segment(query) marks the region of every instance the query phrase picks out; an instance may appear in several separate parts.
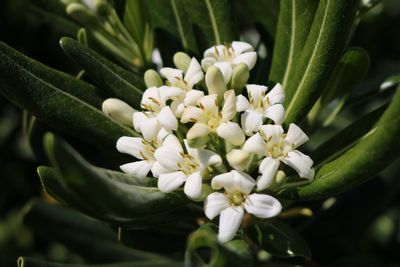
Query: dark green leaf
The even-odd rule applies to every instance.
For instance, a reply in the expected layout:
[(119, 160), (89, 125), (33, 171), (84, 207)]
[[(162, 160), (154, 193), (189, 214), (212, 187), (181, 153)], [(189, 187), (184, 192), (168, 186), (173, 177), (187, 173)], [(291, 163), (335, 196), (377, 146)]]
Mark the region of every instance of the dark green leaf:
[(310, 32), (305, 43), (301, 54), (293, 64), (295, 67), (295, 71), (288, 81), (286, 88), (286, 98), (285, 102), (286, 108), (286, 116), (285, 123), (287, 124), (301, 120), (313, 106), (315, 102), (319, 97), (340, 57), (346, 44), (359, 3), (359, 0), (321, 0), (319, 4)]
[(236, 238), (225, 244), (220, 244), (216, 236), (217, 226), (211, 223), (204, 224), (196, 231), (192, 233), (189, 237), (185, 258), (185, 266), (190, 267), (210, 266), (214, 267), (221, 266), (233, 266), (231, 267), (240, 266), (251, 266), (251, 255), (247, 244), (242, 238)]
[(280, 4), (279, 17), (275, 42), (270, 76), (270, 80), (275, 83), (280, 82), (285, 89), (297, 68), (299, 68), (298, 59), (302, 52), (314, 18), (316, 10), (318, 6), (318, 1), (314, 0), (299, 1), (293, 0), (283, 0)]
[(57, 175), (65, 186), (78, 197), (94, 209), (101, 211), (101, 214), (111, 222), (123, 224), (130, 224), (142, 222), (148, 219), (150, 223), (153, 218), (158, 216), (163, 217), (166, 221), (165, 215), (187, 203), (187, 199), (181, 191), (167, 194), (161, 192), (155, 187), (148, 187), (124, 183), (120, 180), (116, 179), (110, 179), (110, 173), (89, 164), (75, 151), (69, 145), (49, 133), (45, 138), (45, 146), (47, 154), (52, 164), (57, 171)]
[(145, 89), (145, 86), (142, 78), (137, 75), (118, 66), (98, 54), (89, 48), (87, 48), (71, 38), (64, 37), (60, 40), (60, 44), (65, 53), (78, 64), (82, 67), (93, 81), (98, 84), (99, 87), (105, 90), (107, 97), (116, 97), (132, 105), (137, 108), (139, 108), (142, 94)]
[(311, 253), (306, 243), (299, 233), (293, 229), (287, 224), (279, 220), (275, 219), (271, 219), (259, 223), (251, 227), (246, 230), (247, 235), (258, 245), (263, 249), (275, 256), (280, 257), (291, 257), (300, 256), (309, 259), (311, 258)]
[(399, 114), (400, 106), (400, 91), (399, 87), (390, 105), (372, 130), (367, 133), (357, 144), (334, 160), (322, 166), (317, 172), (313, 182), (303, 187), (286, 189), (278, 194), (284, 198), (308, 200), (311, 199), (318, 199), (332, 196), (347, 190), (364, 182), (373, 177), (391, 163), (395, 159), (399, 156), (400, 142), (400, 118)]

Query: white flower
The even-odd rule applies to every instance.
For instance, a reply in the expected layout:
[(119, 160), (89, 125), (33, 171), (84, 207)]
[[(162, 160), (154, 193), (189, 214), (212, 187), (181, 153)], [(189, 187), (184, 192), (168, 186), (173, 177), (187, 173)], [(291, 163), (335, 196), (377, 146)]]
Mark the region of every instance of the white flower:
[(117, 148), (119, 152), (124, 153), (131, 155), (140, 160), (135, 162), (125, 164), (120, 166), (121, 170), (126, 173), (139, 177), (146, 177), (150, 170), (151, 170), (154, 177), (158, 177), (160, 173), (166, 171), (160, 164), (155, 161), (154, 152), (163, 144), (170, 144), (179, 143), (177, 137), (160, 128), (156, 126), (151, 128), (147, 131), (148, 135), (147, 138), (131, 137), (127, 137), (125, 136), (118, 139), (117, 144)]
[(163, 192), (171, 192), (175, 190), (185, 182), (184, 191), (187, 196), (193, 199), (197, 199), (201, 196), (202, 180), (202, 174), (208, 167), (222, 162), (221, 156), (209, 150), (203, 150), (190, 148), (186, 141), (185, 144), (186, 151), (183, 150), (182, 145), (178, 142), (173, 144), (166, 140), (161, 148), (157, 149), (154, 155), (157, 161), (165, 170), (164, 172), (159, 175), (158, 184), (158, 188)]
[(243, 42), (235, 41), (230, 44), (226, 45), (220, 45), (214, 46), (208, 49), (204, 53), (204, 58), (201, 63), (201, 64), (205, 72), (209, 68), (207, 67), (214, 66), (218, 67), (221, 71), (224, 77), (225, 83), (228, 83), (231, 78), (232, 74), (232, 67), (237, 64), (244, 63), (248, 66), (249, 70), (253, 68), (255, 64), (257, 59), (257, 55), (253, 48), (250, 44)]
[(260, 218), (268, 218), (273, 217), (279, 214), (282, 208), (280, 202), (272, 196), (254, 193), (250, 194), (256, 183), (249, 175), (243, 172), (232, 170), (232, 171), (213, 177), (211, 186), (215, 190), (225, 189), (225, 193), (215, 192), (210, 194), (206, 199), (204, 205), (205, 215), (211, 220), (220, 214), (219, 223), (219, 229), (218, 238), (220, 242), (228, 242), (233, 238), (240, 226), (245, 211), (254, 215)]
[(217, 94), (207, 95), (200, 99), (198, 107), (190, 106), (184, 110), (181, 120), (182, 123), (194, 122), (194, 124), (188, 132), (187, 137), (188, 139), (192, 139), (208, 135), (213, 132), (235, 145), (240, 145), (244, 143), (245, 137), (242, 130), (238, 124), (230, 121), (236, 115), (236, 97), (233, 89), (224, 93), (224, 102), (221, 112), (219, 110), (217, 98)]
[(309, 140), (307, 136), (296, 124), (290, 124), (286, 135), (281, 125), (266, 125), (260, 126), (259, 133), (255, 134), (246, 141), (242, 149), (248, 152), (254, 153), (265, 158), (261, 162), (259, 168), (259, 173), (262, 174), (258, 177), (257, 184), (258, 190), (262, 190), (268, 187), (272, 183), (281, 162), (285, 163), (294, 169), (298, 173), (300, 177), (305, 178), (310, 180), (314, 178), (314, 169), (312, 168), (313, 162), (311, 158), (295, 149)]
[(170, 86), (175, 88), (171, 90), (181, 89), (181, 93), (177, 95), (172, 98), (171, 108), (174, 113), (178, 118), (181, 117), (184, 108), (188, 106), (197, 105), (199, 99), (205, 95), (203, 91), (193, 89), (193, 86), (198, 83), (204, 78), (204, 74), (198, 61), (193, 57), (186, 73), (183, 78), (183, 71), (179, 69), (169, 68), (163, 68), (160, 70), (160, 74), (167, 79), (169, 87)]
[(237, 110), (240, 112), (245, 111), (241, 116), (241, 125), (246, 135), (251, 135), (255, 132), (257, 132), (259, 128), (263, 123), (264, 117), (271, 119), (277, 124), (282, 124), (285, 112), (282, 104), (285, 96), (282, 86), (278, 83), (269, 93), (265, 94), (267, 90), (266, 86), (250, 84), (246, 86), (248, 94), (248, 99), (242, 95), (237, 96)]
[(147, 131), (152, 129), (150, 127), (157, 127), (159, 125), (169, 131), (177, 129), (178, 125), (178, 121), (171, 109), (166, 103), (167, 100), (181, 93), (179, 88), (165, 86), (159, 87), (151, 87), (146, 90), (143, 95), (141, 103), (141, 107), (146, 111), (140, 112), (135, 112), (133, 115), (133, 122), (135, 130), (143, 135), (145, 139), (148, 139), (148, 135)]

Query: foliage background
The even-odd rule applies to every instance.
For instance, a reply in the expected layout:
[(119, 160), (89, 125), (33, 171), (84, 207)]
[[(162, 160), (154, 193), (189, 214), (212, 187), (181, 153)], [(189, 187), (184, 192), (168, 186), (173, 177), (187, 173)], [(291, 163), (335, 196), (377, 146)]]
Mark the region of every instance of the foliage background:
[[(400, 161), (396, 160), (377, 179), (373, 179), (356, 189), (325, 202), (322, 206), (331, 208), (321, 209), (321, 201), (299, 203), (298, 206), (307, 206), (314, 210), (315, 216), (305, 222), (303, 218), (291, 219), (291, 223), (300, 231), (310, 246), (314, 258), (307, 266), (400, 266), (400, 180)], [(43, 194), (36, 172), (37, 161), (33, 156), (23, 135), (21, 111), (0, 96), (0, 266), (15, 266), (17, 258), (22, 255), (54, 261), (80, 263), (85, 261), (75, 250), (47, 238), (30, 225), (24, 223), (21, 216), (25, 204), (33, 198), (46, 198)], [(0, 5), (0, 40), (51, 67), (72, 73), (80, 71), (74, 65), (62, 52), (58, 45), (60, 33), (52, 30), (33, 10), (27, 1), (17, 0), (1, 0)], [(355, 34), (351, 45), (362, 47), (367, 50), (371, 58), (371, 68), (368, 76), (372, 82), (383, 75), (400, 73), (400, 3), (396, 0), (385, 0), (382, 5), (365, 16)], [(329, 135), (333, 131), (345, 127), (352, 119), (386, 101), (390, 95), (383, 94), (367, 105), (356, 105), (343, 111), (335, 124), (313, 136), (314, 142), (318, 145), (318, 137)], [(244, 29), (251, 23), (248, 14), (246, 18), (237, 22), (239, 27)], [(242, 1), (236, 0), (236, 14), (243, 16)], [(299, 262), (299, 259), (292, 259), (293, 263)]]

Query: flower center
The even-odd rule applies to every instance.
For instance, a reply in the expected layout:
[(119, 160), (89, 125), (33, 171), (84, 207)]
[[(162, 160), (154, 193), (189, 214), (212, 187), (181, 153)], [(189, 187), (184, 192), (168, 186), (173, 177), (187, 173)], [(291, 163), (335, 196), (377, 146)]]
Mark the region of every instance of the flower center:
[(162, 104), (156, 99), (152, 97), (148, 97), (148, 103), (143, 103), (141, 104), (142, 108), (155, 113), (159, 113), (162, 108)]
[(255, 100), (251, 94), (249, 94), (249, 101), (252, 108), (255, 111), (262, 113), (270, 106), (270, 102), (268, 97), (264, 99), (265, 95), (263, 93), (259, 98), (258, 96), (257, 101)]
[(280, 139), (279, 141), (274, 144), (268, 144), (268, 139), (267, 142), (267, 155), (273, 158), (278, 159), (286, 157), (289, 151), (293, 150), (293, 146), (284, 140), (284, 139), (286, 135), (284, 134), (283, 134)]
[(215, 46), (215, 53), (219, 61), (231, 61), (233, 60), (235, 56), (235, 52), (231, 44), (225, 44), (223, 48), (222, 49), (222, 54)]
[(228, 198), (231, 205), (238, 206), (242, 204), (245, 200), (245, 195), (241, 192), (236, 192), (228, 194)]
[(187, 82), (180, 77), (175, 77), (175, 81), (173, 83), (169, 83), (167, 80), (167, 85), (168, 85), (180, 88), (181, 89), (186, 92), (186, 93), (192, 89)]
[(189, 175), (199, 170), (199, 165), (196, 159), (189, 154), (181, 153), (182, 159), (183, 157), (183, 162), (179, 163), (178, 161), (178, 166), (185, 175)]
[(143, 143), (144, 147), (142, 151), (140, 151), (140, 153), (144, 160), (151, 160), (155, 161), (154, 155), (155, 151), (159, 146), (158, 142), (156, 141), (150, 141), (142, 140), (142, 145)]

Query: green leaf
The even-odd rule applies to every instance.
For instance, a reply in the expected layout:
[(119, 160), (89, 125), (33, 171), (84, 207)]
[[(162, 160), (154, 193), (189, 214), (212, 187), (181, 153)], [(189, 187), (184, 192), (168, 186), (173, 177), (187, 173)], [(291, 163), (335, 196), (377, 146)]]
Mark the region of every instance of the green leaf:
[(280, 82), (285, 90), (289, 80), (292, 79), (294, 73), (298, 67), (298, 59), (302, 52), (313, 21), (316, 10), (318, 6), (318, 1), (314, 0), (299, 1), (293, 0), (283, 0), (280, 4), (279, 18), (278, 23), (270, 75), (270, 79), (275, 83)]
[(98, 86), (105, 90), (105, 95), (108, 97), (116, 97), (128, 103), (133, 105), (137, 108), (139, 108), (142, 95), (146, 87), (142, 78), (135, 74), (120, 67), (101, 56), (89, 48), (87, 48), (71, 38), (65, 37), (60, 40), (60, 44), (65, 53), (73, 60), (82, 67), (93, 81), (98, 84)]
[(27, 110), (53, 128), (76, 137), (89, 143), (109, 151), (116, 152), (115, 145), (118, 138), (122, 136), (128, 136), (137, 135), (134, 131), (117, 123), (106, 116), (99, 110), (90, 104), (98, 106), (101, 102), (100, 98), (95, 94), (95, 88), (82, 81), (74, 78), (66, 74), (53, 70), (25, 56), (1, 42), (0, 45), (0, 92), (12, 102), (22, 108)]
[(288, 81), (286, 88), (285, 87), (286, 95), (285, 103), (286, 109), (286, 116), (285, 123), (287, 124), (301, 120), (312, 107), (320, 95), (328, 80), (342, 53), (347, 41), (359, 3), (359, 0), (321, 0), (319, 4), (310, 32), (305, 43), (301, 54), (293, 64), (295, 66), (295, 71)]
[(373, 177), (391, 163), (395, 159), (399, 156), (400, 142), (400, 118), (397, 113), (400, 109), (400, 91), (399, 87), (391, 103), (374, 128), (370, 131), (354, 146), (339, 157), (324, 165), (316, 172), (315, 180), (306, 186), (294, 188), (288, 188), (278, 193), (279, 197), (300, 200), (319, 199), (336, 195), (352, 188), (364, 182)]
[(185, 258), (185, 266), (191, 267), (210, 266), (233, 266), (231, 267), (240, 266), (251, 266), (251, 255), (247, 244), (242, 238), (236, 238), (225, 244), (219, 243), (216, 234), (218, 227), (212, 223), (208, 223), (203, 225), (189, 236)]
[(354, 86), (358, 84), (364, 79), (368, 72), (370, 64), (370, 59), (368, 53), (364, 49), (356, 47), (350, 47), (344, 54), (338, 63), (321, 97), (321, 104), (324, 105), (328, 104), (331, 100), (344, 95), (350, 91)]
[(177, 191), (172, 193), (162, 193), (155, 187), (148, 187), (141, 185), (124, 183), (121, 179), (110, 178), (110, 173), (91, 165), (84, 159), (65, 142), (55, 137), (51, 134), (45, 135), (45, 147), (48, 157), (55, 168), (57, 172), (57, 176), (61, 179), (63, 184), (80, 199), (93, 209), (98, 209), (107, 220), (119, 224), (130, 224), (139, 223), (147, 220), (151, 222), (151, 220), (158, 216), (166, 220), (166, 214), (182, 206), (187, 203), (187, 199), (181, 191)]
[(226, 0), (198, 0), (200, 1), (183, 0), (186, 10), (186, 14), (190, 14), (189, 18), (191, 22), (201, 50), (205, 50), (208, 47), (226, 42), (231, 42), (238, 39), (234, 27), (234, 23), (232, 8), (232, 1)]
[(263, 249), (270, 253), (274, 256), (281, 257), (291, 257), (300, 256), (309, 259), (311, 258), (311, 253), (305, 241), (297, 231), (292, 228), (287, 224), (279, 220), (275, 219), (270, 219), (259, 223), (251, 227), (246, 230), (246, 234), (259, 246)]

